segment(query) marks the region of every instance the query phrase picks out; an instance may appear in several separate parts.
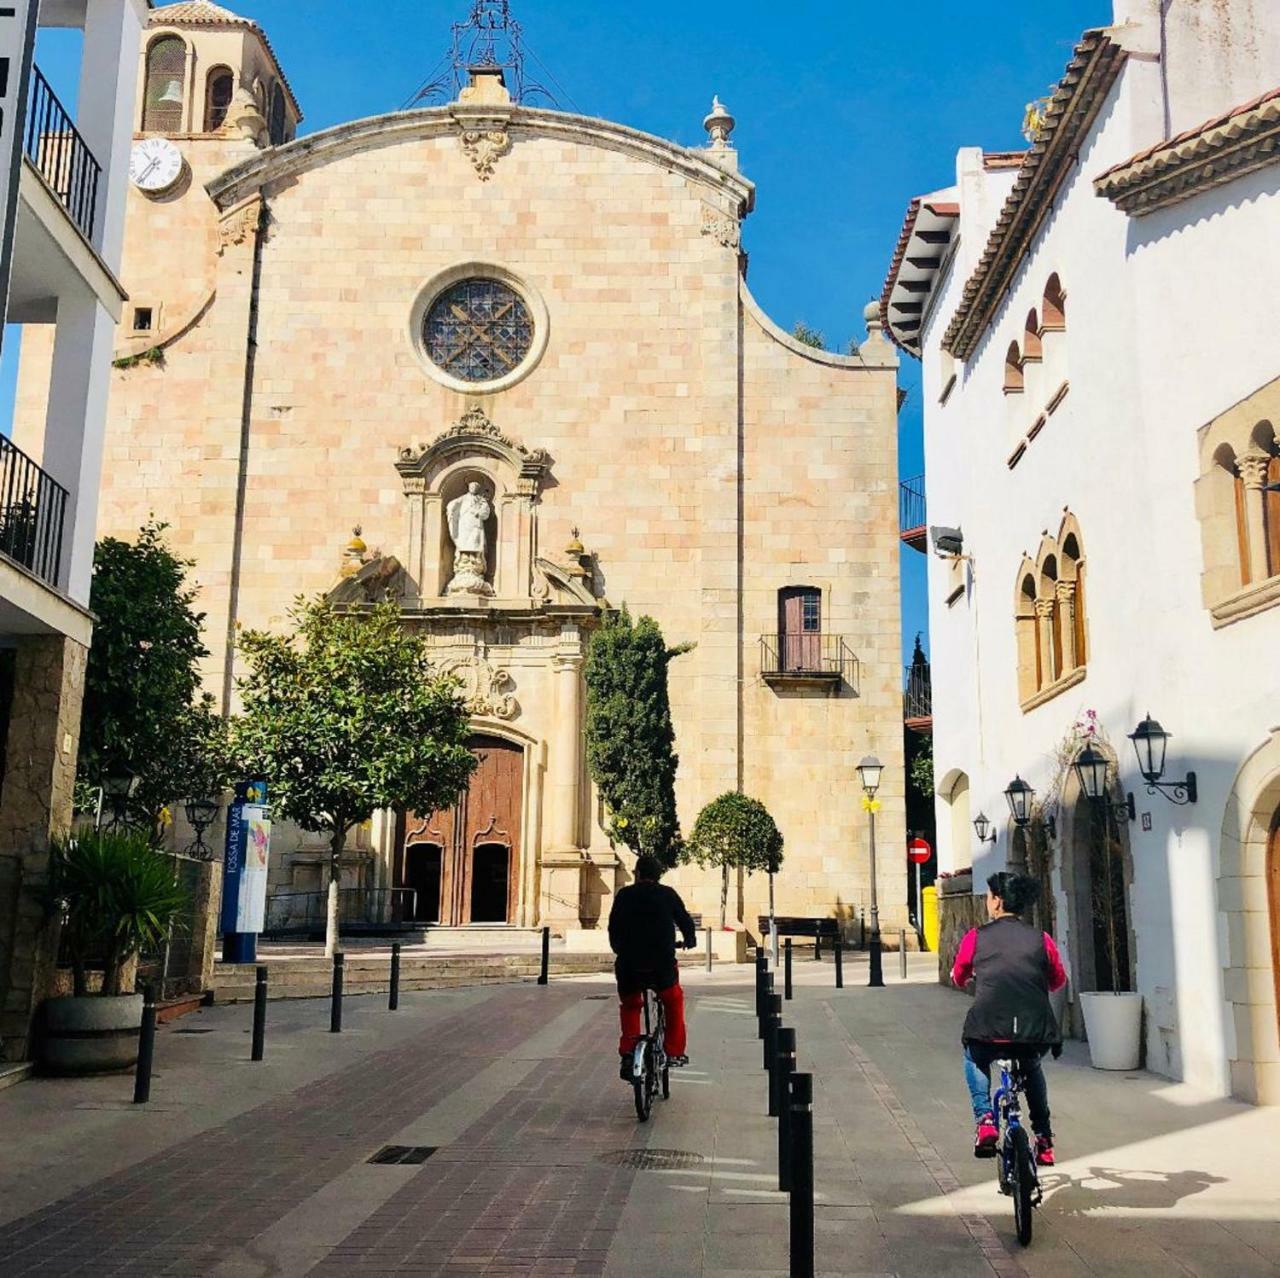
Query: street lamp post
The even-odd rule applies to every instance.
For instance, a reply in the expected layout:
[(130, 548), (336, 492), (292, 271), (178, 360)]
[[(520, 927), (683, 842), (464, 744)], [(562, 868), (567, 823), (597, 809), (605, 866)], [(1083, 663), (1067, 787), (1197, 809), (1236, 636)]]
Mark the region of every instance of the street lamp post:
[(875, 826), (875, 815), (878, 804), (875, 798), (884, 766), (874, 755), (868, 755), (862, 759), (857, 767), (864, 792), (864, 807), (869, 816), (871, 933), (869, 958), (870, 964), (869, 987), (884, 987), (878, 904)]
[[(104, 799), (111, 810), (111, 819), (107, 827), (113, 829), (127, 822), (129, 803), (136, 792), (141, 779), (126, 766), (117, 765), (112, 768), (103, 779), (102, 791)], [(95, 826), (101, 828), (102, 823), (100, 806)]]

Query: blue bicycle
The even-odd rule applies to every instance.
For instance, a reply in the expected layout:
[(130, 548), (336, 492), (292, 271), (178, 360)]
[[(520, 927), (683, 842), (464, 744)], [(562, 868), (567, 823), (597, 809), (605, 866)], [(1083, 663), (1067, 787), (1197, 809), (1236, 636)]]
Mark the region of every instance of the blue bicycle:
[(997, 1155), (997, 1171), (1001, 1192), (1013, 1198), (1016, 1229), (1019, 1243), (1025, 1247), (1031, 1243), (1033, 1229), (1032, 1214), (1043, 1198), (1031, 1141), (1027, 1129), (1022, 1125), (1020, 1098), (1025, 1086), (1021, 1063), (1016, 1060), (998, 1060), (993, 1065), (999, 1072), (999, 1085), (995, 1092), (994, 1106), (1000, 1133)]

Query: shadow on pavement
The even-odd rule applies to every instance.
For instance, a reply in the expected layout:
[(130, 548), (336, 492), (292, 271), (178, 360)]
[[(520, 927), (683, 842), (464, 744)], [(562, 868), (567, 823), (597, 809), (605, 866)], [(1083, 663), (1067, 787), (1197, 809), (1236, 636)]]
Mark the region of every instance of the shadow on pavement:
[(1041, 1174), (1040, 1181), (1047, 1204), (1051, 1203), (1055, 1215), (1080, 1216), (1106, 1209), (1155, 1210), (1172, 1208), (1183, 1199), (1202, 1192), (1213, 1185), (1226, 1183), (1226, 1178), (1200, 1171), (1190, 1170), (1175, 1173), (1090, 1166), (1086, 1174), (1075, 1176), (1060, 1172)]

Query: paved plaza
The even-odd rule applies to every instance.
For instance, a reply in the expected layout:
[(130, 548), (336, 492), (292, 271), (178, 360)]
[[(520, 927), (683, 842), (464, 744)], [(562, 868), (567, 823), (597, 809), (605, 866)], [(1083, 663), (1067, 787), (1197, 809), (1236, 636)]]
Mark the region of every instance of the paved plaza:
[[(394, 1015), (377, 995), (347, 1000), (344, 1034), (331, 1035), (323, 1000), (271, 1003), (267, 1062), (249, 1063), (248, 1006), (210, 1008), (161, 1028), (151, 1105), (131, 1106), (131, 1079), (33, 1080), (0, 1092), (0, 1275), (208, 1275), (212, 1278), (299, 1278), (303, 1275), (542, 1275), (569, 1278), (711, 1278), (787, 1274), (787, 1203), (776, 1191), (775, 1129), (767, 1117), (748, 968), (687, 972), (693, 1065), (674, 1078), (672, 1098), (642, 1127), (617, 1076), (612, 986), (601, 977), (408, 994)], [(796, 994), (785, 1015), (798, 1032), (800, 1068), (814, 1072), (818, 1273), (833, 1275), (1280, 1275), (1280, 1216), (1274, 1179), (1280, 1112), (1209, 1099), (1152, 1075), (1095, 1073), (1075, 1044), (1049, 1068), (1060, 1154), (1029, 1251), (1013, 1241), (1011, 1205), (996, 1192), (991, 1164), (972, 1159), (967, 1102), (954, 1045), (966, 1001), (931, 982), (931, 958), (915, 955), (906, 983), (891, 960), (886, 990), (866, 990), (863, 963), (849, 962), (847, 989), (832, 989), (832, 966), (798, 960)], [(435, 1149), (422, 1163), (380, 1164), (367, 1161), (387, 1144)], [(628, 1150), (681, 1151), (667, 1170), (634, 1170)]]

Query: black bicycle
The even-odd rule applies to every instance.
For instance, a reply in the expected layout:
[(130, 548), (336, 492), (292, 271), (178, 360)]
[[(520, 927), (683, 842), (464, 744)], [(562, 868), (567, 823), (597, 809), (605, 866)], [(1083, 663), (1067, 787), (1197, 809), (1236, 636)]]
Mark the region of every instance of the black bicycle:
[(644, 1029), (633, 1050), (632, 1063), (632, 1077), (635, 1105), (639, 1121), (648, 1122), (654, 1100), (660, 1090), (664, 1101), (670, 1097), (670, 1071), (665, 1048), (665, 1015), (662, 1003), (655, 990), (646, 987), (643, 992)]
[(1025, 1086), (1021, 1062), (1015, 1059), (996, 1061), (1000, 1082), (995, 1094), (994, 1102), (1000, 1133), (997, 1156), (997, 1172), (1001, 1192), (1013, 1198), (1016, 1230), (1019, 1243), (1025, 1247), (1031, 1243), (1033, 1229), (1032, 1214), (1043, 1198), (1034, 1155), (1027, 1129), (1022, 1125), (1020, 1098)]

